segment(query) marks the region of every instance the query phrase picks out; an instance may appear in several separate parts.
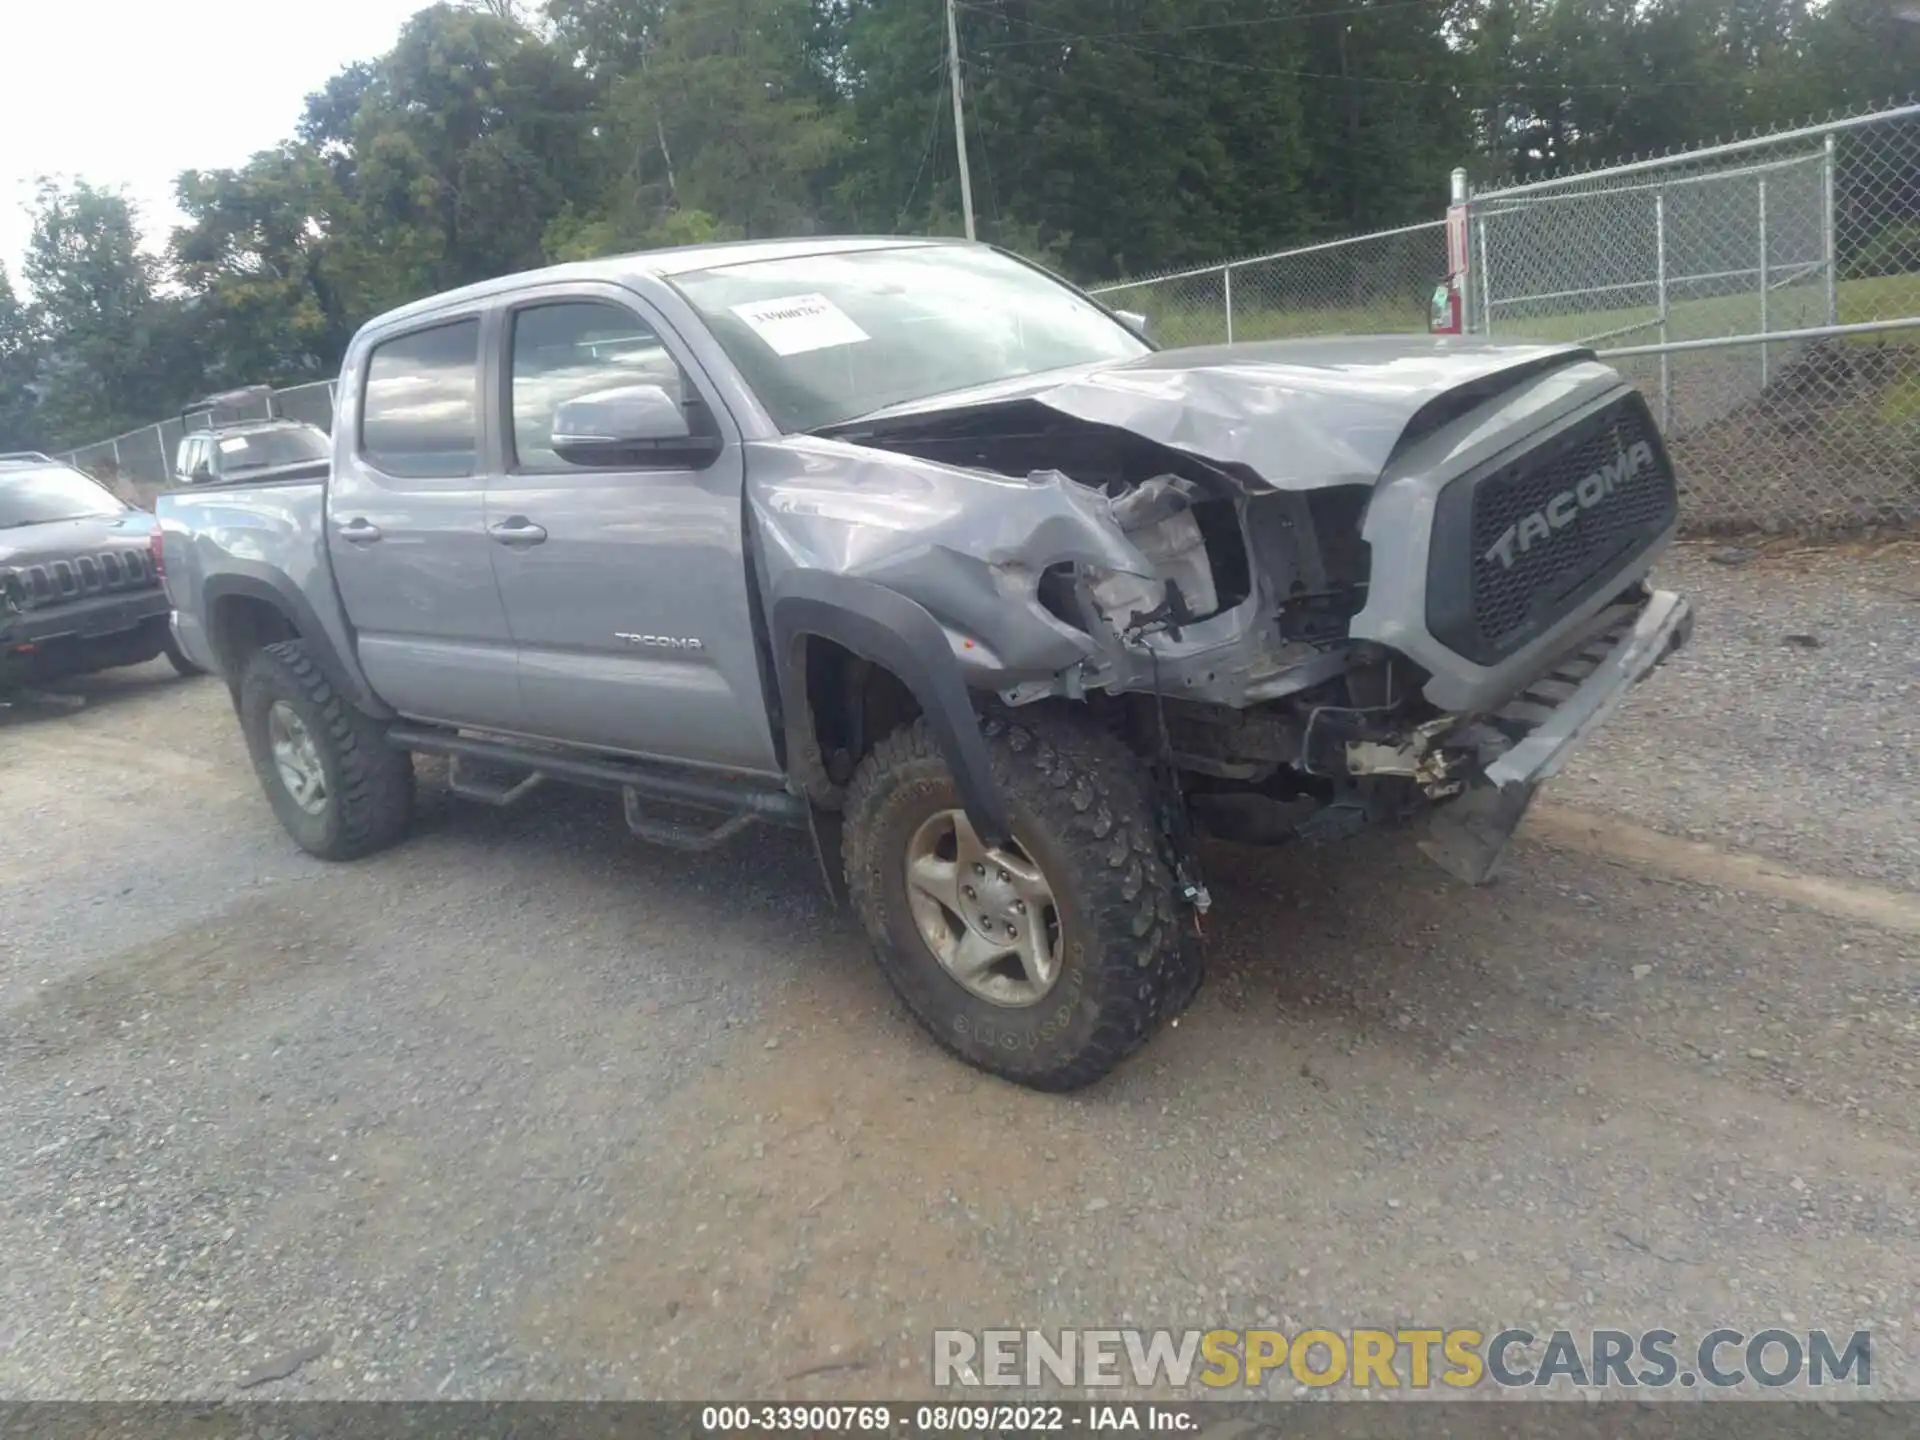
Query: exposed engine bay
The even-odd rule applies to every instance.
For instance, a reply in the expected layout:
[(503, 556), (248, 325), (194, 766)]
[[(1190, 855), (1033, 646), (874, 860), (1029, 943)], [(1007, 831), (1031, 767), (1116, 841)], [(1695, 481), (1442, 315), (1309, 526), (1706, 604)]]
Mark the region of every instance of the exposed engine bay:
[[(1010, 686), (1003, 696), (1016, 705), (1048, 697), (1109, 700), (1143, 752), (1164, 749), (1196, 814), (1211, 833), (1255, 843), (1329, 838), (1458, 792), (1463, 783), (1440, 750), (1403, 761), (1403, 751), (1420, 725), (1443, 718), (1419, 697), (1423, 676), (1401, 656), (1349, 639), (1346, 625), (1365, 603), (1370, 551), (1359, 532), (1371, 486), (1280, 492), (1117, 430), (1059, 417), (1035, 405), (1009, 424), (1006, 412), (908, 426), (867, 441), (933, 461), (988, 470), (1039, 486), (1073, 486), (1104, 501), (1105, 516), (1147, 564), (1130, 570), (1061, 560), (1039, 572), (1035, 597), (1047, 613), (1093, 643), (1096, 655), (1051, 679)], [(1499, 736), (1474, 733), (1472, 760)]]

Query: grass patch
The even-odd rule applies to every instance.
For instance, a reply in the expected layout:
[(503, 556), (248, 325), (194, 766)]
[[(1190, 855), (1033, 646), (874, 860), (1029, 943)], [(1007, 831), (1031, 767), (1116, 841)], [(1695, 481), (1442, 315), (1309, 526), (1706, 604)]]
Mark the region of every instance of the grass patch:
[[(1313, 336), (1424, 332), (1428, 324), (1427, 295), (1355, 305), (1289, 309), (1264, 306), (1235, 297), (1232, 339), (1241, 342)], [(1179, 291), (1180, 281), (1158, 286), (1149, 284), (1103, 297), (1113, 304), (1147, 313), (1157, 342), (1172, 347), (1221, 343), (1227, 339), (1224, 303), (1215, 283), (1212, 294)], [(1596, 342), (1599, 347), (1651, 344), (1660, 340), (1656, 313), (1650, 305), (1517, 319), (1496, 316), (1494, 338), (1572, 343), (1612, 332), (1629, 331)], [(1669, 306), (1668, 337), (1674, 341), (1758, 332), (1760, 325), (1757, 294), (1747, 293), (1675, 301)], [(1845, 281), (1837, 289), (1839, 319), (1842, 324), (1920, 315), (1920, 272)], [(1816, 280), (1772, 293), (1768, 326), (1773, 329), (1807, 328), (1825, 324), (1825, 290)], [(1920, 328), (1847, 338), (1848, 344), (1920, 346)]]
[(1890, 428), (1911, 427), (1915, 432), (1916, 438), (1920, 438), (1920, 369), (1915, 372), (1889, 383), (1880, 395), (1877, 410), (1879, 420)]

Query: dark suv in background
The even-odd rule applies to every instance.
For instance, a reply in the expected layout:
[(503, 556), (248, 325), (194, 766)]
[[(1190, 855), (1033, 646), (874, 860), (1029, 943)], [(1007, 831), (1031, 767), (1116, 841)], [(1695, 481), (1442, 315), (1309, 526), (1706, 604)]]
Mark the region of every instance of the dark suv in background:
[(0, 692), (71, 675), (143, 663), (165, 654), (181, 675), (200, 672), (177, 648), (169, 632), (170, 606), (161, 584), (157, 523), (151, 514), (130, 506), (83, 472), (37, 452), (0, 453)]

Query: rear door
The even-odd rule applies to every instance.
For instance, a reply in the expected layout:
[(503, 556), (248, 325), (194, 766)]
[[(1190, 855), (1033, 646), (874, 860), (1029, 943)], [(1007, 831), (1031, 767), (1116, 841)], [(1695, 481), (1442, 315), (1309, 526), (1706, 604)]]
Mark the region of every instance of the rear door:
[[(487, 492), (487, 526), (520, 668), (528, 730), (538, 736), (605, 749), (769, 774), (777, 771), (750, 607), (743, 539), (742, 454), (729, 416), (712, 404), (678, 338), (634, 295), (619, 287), (573, 285), (519, 293), (502, 313), (498, 409), (503, 418), (499, 466)], [(577, 395), (633, 384), (659, 384), (703, 423), (718, 425), (727, 442), (717, 459), (697, 470), (676, 462), (659, 468), (587, 468), (561, 460), (549, 446), (554, 406)]]
[(338, 589), (357, 636), (357, 656), (376, 693), (397, 710), (414, 718), (481, 728), (517, 731), (522, 721), (514, 650), (493, 569), (493, 547), (485, 531), (485, 502), (480, 447), (484, 410), (481, 377), (482, 332), (498, 319), (455, 312), (380, 337), (344, 387), (359, 400), (340, 417), (350, 434), (336, 448), (327, 506), (327, 544)]

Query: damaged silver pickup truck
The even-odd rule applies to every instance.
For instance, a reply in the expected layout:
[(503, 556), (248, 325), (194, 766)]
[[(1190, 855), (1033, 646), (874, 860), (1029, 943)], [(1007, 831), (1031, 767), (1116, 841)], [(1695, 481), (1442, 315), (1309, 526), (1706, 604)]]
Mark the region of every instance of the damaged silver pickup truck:
[(637, 835), (698, 850), (767, 821), (811, 830), (830, 886), (863, 917), (884, 972), (929, 1032), (962, 1059), (1026, 1085), (1065, 1090), (1101, 1077), (1186, 1004), (1201, 981), (1196, 919), (1209, 906), (1196, 835), (1257, 843), (1328, 842), (1371, 824), (1418, 822), (1427, 854), (1465, 882), (1486, 880), (1539, 784), (1689, 632), (1687, 604), (1645, 578), (1676, 525), (1676, 479), (1645, 403), (1583, 349), (1411, 336), (1157, 350), (1138, 325), (1025, 262), (982, 245), (878, 238), (747, 243), (608, 259), (497, 280), (411, 305), (367, 324), (345, 357), (327, 479), (211, 485), (160, 499), (165, 576), (183, 649), (227, 678), (262, 786), (287, 830), (313, 854), (346, 859), (399, 840), (412, 815), (412, 753), (445, 755), (456, 793), (502, 805), (551, 780), (616, 791)]

